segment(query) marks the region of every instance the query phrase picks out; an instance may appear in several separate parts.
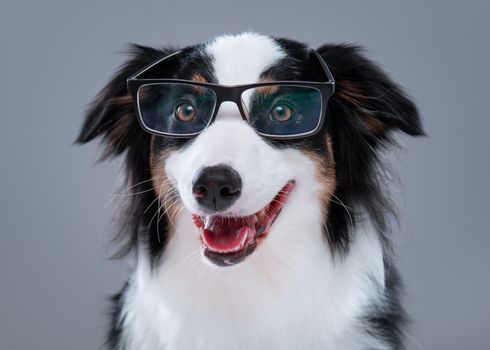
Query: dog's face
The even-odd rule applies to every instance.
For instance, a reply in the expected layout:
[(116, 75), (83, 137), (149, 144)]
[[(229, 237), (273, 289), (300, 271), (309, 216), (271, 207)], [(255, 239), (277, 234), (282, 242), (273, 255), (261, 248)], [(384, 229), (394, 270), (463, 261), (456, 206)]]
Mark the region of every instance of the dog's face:
[[(313, 229), (312, 225), (321, 225), (321, 203), (328, 203), (335, 186), (334, 162), (328, 151), (329, 140), (326, 133), (319, 135), (321, 148), (325, 158), (320, 165), (313, 151), (302, 150), (297, 146), (279, 148), (269, 140), (259, 136), (251, 125), (244, 121), (237, 106), (229, 101), (221, 105), (214, 122), (197, 137), (182, 147), (172, 148), (160, 137), (153, 138), (151, 152), (151, 164), (154, 187), (166, 189), (159, 193), (160, 199), (171, 215), (175, 216), (172, 221), (189, 220), (189, 216), (182, 215), (177, 209), (178, 205), (166, 199), (169, 187), (173, 188), (181, 207), (191, 214), (200, 234), (186, 239), (199, 241), (206, 260), (221, 266), (235, 265), (254, 253), (260, 254), (263, 245), (273, 244), (288, 250), (288, 242), (302, 240), (288, 234), (293, 226), (297, 232), (310, 231), (321, 232), (321, 226)], [(303, 71), (278, 43), (266, 37), (245, 35), (237, 38), (222, 37), (190, 54), (191, 58), (182, 68), (184, 79), (212, 82), (224, 85), (235, 85), (255, 83), (261, 81), (308, 80), (315, 76)], [(299, 55), (309, 59), (308, 51), (302, 47)], [(266, 93), (275, 87), (263, 87)], [(321, 71), (317, 71), (317, 79), (321, 78)], [(285, 64), (291, 71), (284, 70)], [(285, 233), (275, 235), (275, 231)]]
[[(318, 132), (307, 137), (294, 139), (271, 139), (260, 135), (242, 116), (237, 106), (231, 102), (222, 103), (213, 122), (197, 136), (183, 139), (149, 134), (138, 126), (131, 99), (125, 87), (125, 78), (173, 51), (135, 47), (132, 60), (127, 63), (100, 94), (89, 111), (78, 142), (86, 142), (101, 134), (105, 138), (107, 156), (127, 152), (128, 180), (133, 192), (142, 194), (133, 197), (128, 207), (130, 245), (140, 241), (147, 246), (153, 259), (159, 259), (167, 246), (186, 255), (199, 252), (204, 263), (222, 266), (252, 263), (257, 265), (284, 257), (301, 260), (320, 246), (335, 251), (348, 250), (353, 225), (360, 219), (359, 212), (367, 213), (377, 225), (383, 226), (385, 203), (376, 169), (379, 149), (390, 141), (390, 132), (396, 128), (413, 135), (422, 133), (415, 107), (394, 84), (372, 63), (360, 55), (357, 48), (339, 45), (322, 46), (318, 51), (330, 68), (336, 81), (337, 91), (328, 102), (325, 122)], [(322, 81), (322, 70), (306, 46), (292, 41), (247, 33), (237, 36), (224, 36), (204, 44), (183, 49), (178, 58), (157, 73), (165, 77), (230, 86), (275, 81)], [(174, 117), (184, 121), (194, 113), (193, 106), (172, 107)], [(279, 105), (275, 117), (280, 122), (292, 117), (288, 106)]]

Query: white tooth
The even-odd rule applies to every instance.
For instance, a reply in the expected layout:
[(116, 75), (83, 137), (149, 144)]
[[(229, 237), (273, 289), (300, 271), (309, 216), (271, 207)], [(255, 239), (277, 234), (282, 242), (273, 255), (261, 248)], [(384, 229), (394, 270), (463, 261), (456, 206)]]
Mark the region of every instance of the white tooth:
[(259, 212), (259, 217), (262, 218), (265, 216), (266, 215), (264, 215), (266, 210), (265, 207)]
[(211, 218), (211, 216), (205, 216), (204, 219), (204, 227), (205, 229), (209, 229), (210, 226), (212, 221)]
[(248, 231), (247, 234), (243, 237), (241, 242), (239, 246), (240, 249), (243, 248), (248, 237)]

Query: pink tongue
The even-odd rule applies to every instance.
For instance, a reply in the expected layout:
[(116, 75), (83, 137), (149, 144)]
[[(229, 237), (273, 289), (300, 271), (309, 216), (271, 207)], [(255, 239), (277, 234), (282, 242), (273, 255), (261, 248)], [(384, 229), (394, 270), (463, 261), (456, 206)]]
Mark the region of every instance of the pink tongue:
[(203, 239), (205, 243), (210, 249), (218, 251), (236, 251), (240, 249), (242, 242), (246, 243), (247, 239), (255, 236), (255, 228), (250, 227), (244, 222), (242, 218), (237, 219), (229, 218), (210, 218), (210, 222), (206, 223), (203, 233)]

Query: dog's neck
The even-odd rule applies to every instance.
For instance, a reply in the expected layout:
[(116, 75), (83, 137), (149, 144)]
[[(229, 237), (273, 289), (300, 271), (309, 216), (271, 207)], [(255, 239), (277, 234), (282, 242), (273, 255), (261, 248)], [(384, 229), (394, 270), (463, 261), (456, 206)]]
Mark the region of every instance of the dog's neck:
[(157, 349), (163, 346), (169, 349), (241, 349), (258, 348), (281, 349), (343, 349), (386, 348), (363, 328), (362, 318), (367, 308), (380, 302), (383, 295), (384, 281), (383, 252), (377, 235), (370, 226), (358, 230), (349, 252), (344, 257), (333, 257), (322, 236), (320, 222), (304, 230), (310, 234), (307, 240), (295, 242), (296, 250), (294, 254), (283, 251), (277, 254), (260, 254), (241, 264), (224, 268), (210, 265), (203, 260), (198, 233), (193, 225), (189, 215), (183, 214), (176, 226), (160, 265), (150, 268), (149, 261), (144, 250), (139, 251), (136, 268), (125, 294), (121, 316), (123, 338), (129, 349)]

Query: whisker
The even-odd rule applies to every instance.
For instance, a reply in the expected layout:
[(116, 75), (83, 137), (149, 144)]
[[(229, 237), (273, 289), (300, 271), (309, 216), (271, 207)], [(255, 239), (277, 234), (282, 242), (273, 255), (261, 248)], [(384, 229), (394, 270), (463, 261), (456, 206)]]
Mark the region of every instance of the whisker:
[(117, 198), (122, 197), (127, 197), (131, 196), (146, 193), (155, 190), (155, 186), (151, 188), (146, 190), (133, 193), (123, 194), (117, 194), (112, 197), (104, 206), (104, 208), (106, 207), (113, 201)]
[[(351, 227), (354, 227), (353, 217), (352, 216), (349, 210), (348, 211), (348, 206), (345, 205), (340, 199), (340, 198), (333, 193), (327, 190), (326, 191), (327, 193), (339, 201), (340, 202), (335, 202), (340, 205), (344, 208), (347, 213), (349, 217)], [(352, 209), (351, 207), (350, 209)]]
[(179, 205), (179, 207), (175, 213), (174, 216), (175, 221), (177, 218), (182, 212), (185, 208), (183, 205)]
[(158, 199), (159, 201), (159, 199), (158, 195), (149, 205), (145, 210), (144, 212), (145, 214)]
[[(167, 182), (168, 181), (164, 180), (161, 185), (159, 190), (158, 199), (157, 221), (157, 235), (159, 243), (161, 244), (160, 230), (160, 222), (161, 218), (160, 213), (161, 213), (162, 205), (161, 200), (160, 200), (163, 189), (163, 186), (167, 184)], [(165, 205), (165, 204), (166, 203), (162, 204)]]
[(148, 225), (148, 229), (150, 229), (150, 227), (155, 216), (156, 216), (160, 209), (160, 205), (159, 207), (155, 212), (151, 218), (149, 223)]
[[(148, 182), (151, 181), (164, 178), (166, 176), (163, 176), (159, 177), (154, 177), (137, 183), (117, 192), (116, 194), (112, 195), (112, 198), (103, 206), (106, 207), (113, 201), (117, 198), (145, 193), (155, 189), (155, 187), (146, 190), (128, 194), (124, 192), (126, 192), (138, 186)], [(164, 179), (167, 180), (169, 179)]]
[[(175, 205), (179, 203), (176, 201), (172, 203), (171, 202), (170, 206), (166, 207), (162, 214), (163, 216), (165, 213), (169, 213), (169, 210)], [(168, 215), (168, 217), (172, 225), (175, 226), (175, 225), (171, 218), (171, 215)]]

